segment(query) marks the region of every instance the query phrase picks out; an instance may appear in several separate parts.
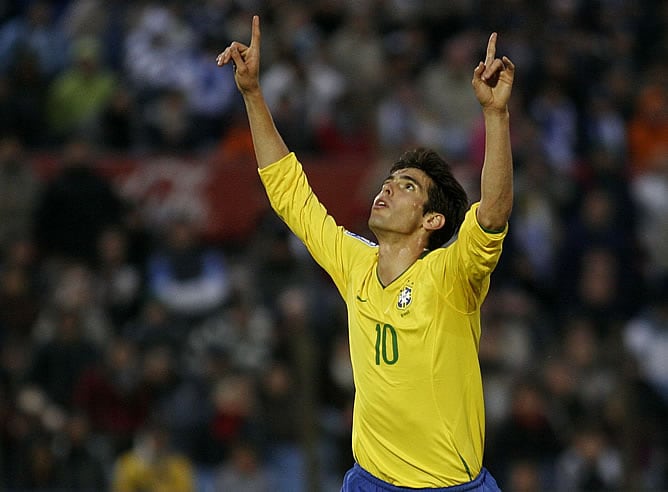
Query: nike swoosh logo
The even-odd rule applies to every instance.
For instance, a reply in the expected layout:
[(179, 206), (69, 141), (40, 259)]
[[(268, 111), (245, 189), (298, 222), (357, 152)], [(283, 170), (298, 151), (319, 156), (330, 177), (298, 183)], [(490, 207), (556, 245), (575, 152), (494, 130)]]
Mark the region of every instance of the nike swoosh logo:
[(369, 299), (365, 299), (361, 298), (358, 294), (357, 299), (358, 300), (362, 302), (367, 302), (368, 300)]

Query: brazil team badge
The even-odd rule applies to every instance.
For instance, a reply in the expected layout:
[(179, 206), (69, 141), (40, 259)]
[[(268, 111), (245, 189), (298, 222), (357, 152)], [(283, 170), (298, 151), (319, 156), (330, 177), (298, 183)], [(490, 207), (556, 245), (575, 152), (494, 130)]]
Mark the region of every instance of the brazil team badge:
[(399, 293), (398, 298), (397, 307), (402, 310), (407, 308), (411, 304), (412, 298), (412, 287), (406, 285)]

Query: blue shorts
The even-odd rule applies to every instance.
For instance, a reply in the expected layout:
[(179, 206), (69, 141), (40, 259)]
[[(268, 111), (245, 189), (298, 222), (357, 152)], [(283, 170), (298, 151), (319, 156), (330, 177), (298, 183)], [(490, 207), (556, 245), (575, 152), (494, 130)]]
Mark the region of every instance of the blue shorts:
[(420, 490), (428, 491), (455, 492), (500, 492), (500, 489), (492, 475), (484, 468), (475, 479), (470, 482), (453, 486), (441, 488), (419, 488), (421, 489), (394, 486), (372, 475), (356, 463), (345, 475), (341, 492), (412, 492)]

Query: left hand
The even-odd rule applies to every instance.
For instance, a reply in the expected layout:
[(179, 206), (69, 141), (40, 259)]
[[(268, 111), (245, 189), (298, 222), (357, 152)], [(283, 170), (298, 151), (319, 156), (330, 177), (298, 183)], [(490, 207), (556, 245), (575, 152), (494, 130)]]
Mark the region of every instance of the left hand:
[(510, 96), (514, 80), (515, 66), (508, 57), (496, 58), (496, 49), (497, 33), (492, 33), (488, 42), (485, 61), (481, 61), (474, 71), (472, 82), (475, 94), (483, 110), (489, 109), (499, 111), (507, 111), (507, 106)]
[(234, 76), (236, 84), (240, 92), (245, 95), (259, 90), (260, 50), (261, 35), (260, 30), (260, 20), (258, 15), (252, 17), (251, 38), (249, 46), (234, 40), (225, 50), (218, 55), (217, 60), (218, 66), (222, 66), (232, 62), (234, 67)]

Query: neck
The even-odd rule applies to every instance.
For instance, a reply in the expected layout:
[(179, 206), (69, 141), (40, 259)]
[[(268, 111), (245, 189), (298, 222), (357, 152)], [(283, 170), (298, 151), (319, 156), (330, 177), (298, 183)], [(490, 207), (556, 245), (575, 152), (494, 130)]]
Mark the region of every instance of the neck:
[(378, 277), (383, 286), (387, 286), (395, 280), (414, 263), (417, 259), (421, 257), (425, 250), (425, 246), (422, 241), (397, 242), (379, 241), (379, 249), (377, 271)]

